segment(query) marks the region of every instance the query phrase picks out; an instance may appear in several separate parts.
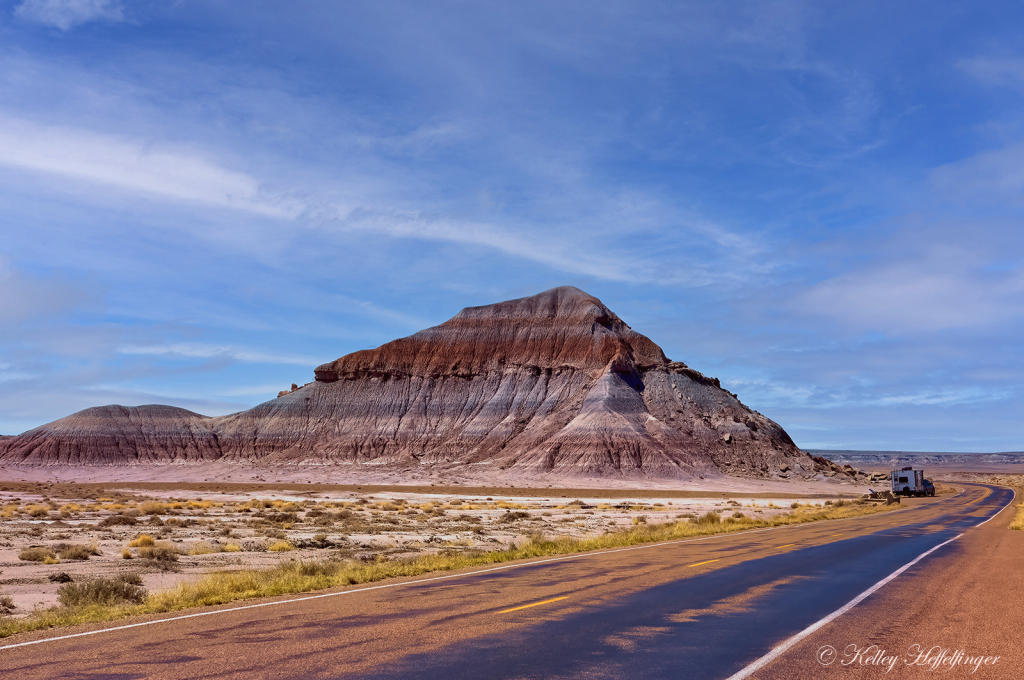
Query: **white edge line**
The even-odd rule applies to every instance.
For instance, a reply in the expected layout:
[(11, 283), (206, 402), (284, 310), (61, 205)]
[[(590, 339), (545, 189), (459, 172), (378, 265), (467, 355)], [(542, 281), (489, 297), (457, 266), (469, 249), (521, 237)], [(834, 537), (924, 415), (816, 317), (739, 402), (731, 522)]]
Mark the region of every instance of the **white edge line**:
[(974, 526), (979, 527), (998, 516), (1001, 512), (1011, 505), (1012, 505), (1016, 497), (1016, 492), (1014, 488), (1009, 489), (1013, 492), (1013, 496), (1010, 501), (991, 516), (978, 524)]
[(959, 535), (933, 547), (872, 586), (842, 607), (788, 639), (765, 655), (725, 680), (741, 680), (750, 676), (787, 651), (803, 639), (851, 609), (931, 553), (961, 537), (963, 533)]
[[(380, 589), (412, 585), (534, 565), (609, 554), (626, 551), (639, 550), (686, 543), (705, 541), (782, 529), (795, 529), (816, 524), (816, 522), (789, 525), (721, 534), (711, 536), (648, 544), (595, 552), (580, 553), (530, 562), (504, 565), (476, 571), (452, 574), (416, 580), (295, 598), (196, 613), (113, 627), (1, 646), (0, 650), (9, 649), (151, 625), (238, 611), (346, 595)], [(877, 513), (865, 516), (858, 516), (834, 520), (824, 520), (828, 522), (839, 522), (874, 517)], [(889, 512), (900, 512), (906, 509), (901, 508)]]

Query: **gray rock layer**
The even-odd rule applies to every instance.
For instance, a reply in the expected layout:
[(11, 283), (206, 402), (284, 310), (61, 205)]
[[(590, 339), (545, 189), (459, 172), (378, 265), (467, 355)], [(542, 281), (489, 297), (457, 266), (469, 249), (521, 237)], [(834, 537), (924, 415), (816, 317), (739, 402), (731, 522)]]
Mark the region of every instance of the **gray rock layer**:
[(724, 472), (756, 476), (812, 474), (823, 466), (799, 450), (780, 426), (742, 404), (714, 380), (678, 362), (669, 361), (656, 343), (633, 331), (595, 297), (566, 286), (526, 298), (464, 310), (447, 322), (374, 349), (354, 353), (316, 368), (314, 382), (244, 412), (212, 418), (169, 406), (108, 406), (89, 409), (0, 442), (0, 462), (51, 465), (126, 465), (224, 460), (237, 462), (374, 465), (455, 464), (530, 474), (688, 478)]

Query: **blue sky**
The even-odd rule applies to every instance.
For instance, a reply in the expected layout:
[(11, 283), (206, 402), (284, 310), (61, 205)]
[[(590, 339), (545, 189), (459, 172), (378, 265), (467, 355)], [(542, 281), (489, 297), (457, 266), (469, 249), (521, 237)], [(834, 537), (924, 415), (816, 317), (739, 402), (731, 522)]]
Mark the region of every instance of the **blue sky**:
[(1017, 2), (428, 2), (18, 0), (0, 5), (0, 433), (13, 434), (92, 405), (166, 403), (213, 415), (244, 409), (311, 379), (313, 366), (444, 321), (464, 306), (491, 303), (568, 283), (595, 295), (677, 359), (719, 378), (746, 403), (781, 423), (804, 448), (991, 451), (1024, 449), (1022, 337), (1024, 316), (1024, 4)]

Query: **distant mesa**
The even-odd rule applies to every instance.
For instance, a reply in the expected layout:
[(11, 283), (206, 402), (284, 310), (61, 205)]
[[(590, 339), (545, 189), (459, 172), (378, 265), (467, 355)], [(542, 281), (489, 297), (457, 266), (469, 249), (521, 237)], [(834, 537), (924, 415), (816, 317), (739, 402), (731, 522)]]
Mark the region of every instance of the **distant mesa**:
[(712, 378), (667, 357), (656, 343), (633, 330), (596, 298), (574, 287), (559, 287), (530, 297), (465, 309), (446, 322), (374, 349), (355, 352), (315, 368), (315, 381), (281, 392), (277, 398), (237, 414), (212, 418), (169, 406), (107, 406), (88, 409), (0, 442), (0, 463), (25, 465), (114, 466), (220, 461), (274, 464), (465, 467), (501, 474), (688, 479), (726, 474), (756, 477), (850, 476), (853, 470), (801, 452), (781, 426), (747, 407)]

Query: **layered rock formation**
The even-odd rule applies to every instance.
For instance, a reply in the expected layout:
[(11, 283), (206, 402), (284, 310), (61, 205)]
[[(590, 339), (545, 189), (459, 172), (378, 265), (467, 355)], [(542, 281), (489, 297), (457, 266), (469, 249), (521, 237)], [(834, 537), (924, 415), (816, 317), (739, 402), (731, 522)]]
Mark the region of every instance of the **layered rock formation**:
[(465, 309), (445, 323), (373, 349), (353, 353), (315, 369), (315, 382), (283, 393), (280, 397), (238, 414), (212, 418), (168, 406), (106, 407), (89, 409), (0, 442), (0, 462), (29, 464), (114, 465), (222, 460), (242, 462), (377, 465), (472, 465), (481, 470), (597, 476), (613, 475), (682, 478), (728, 473), (751, 475), (808, 476), (824, 468), (797, 448), (781, 426), (743, 405), (717, 381), (668, 358), (654, 342), (632, 330), (595, 297), (565, 286), (522, 299)]

